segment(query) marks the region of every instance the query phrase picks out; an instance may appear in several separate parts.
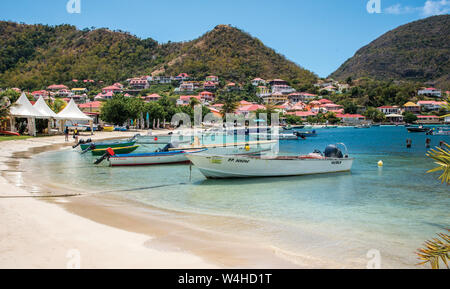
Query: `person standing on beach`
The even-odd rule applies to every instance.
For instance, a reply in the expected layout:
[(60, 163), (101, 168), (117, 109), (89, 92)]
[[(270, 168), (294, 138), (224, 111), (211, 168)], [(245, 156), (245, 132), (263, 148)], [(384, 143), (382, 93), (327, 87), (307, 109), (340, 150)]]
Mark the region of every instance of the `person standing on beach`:
[(64, 131), (65, 137), (65, 142), (68, 142), (69, 140), (69, 130), (67, 126)]
[(76, 127), (73, 134), (73, 138), (75, 139), (75, 143), (78, 143), (78, 130)]

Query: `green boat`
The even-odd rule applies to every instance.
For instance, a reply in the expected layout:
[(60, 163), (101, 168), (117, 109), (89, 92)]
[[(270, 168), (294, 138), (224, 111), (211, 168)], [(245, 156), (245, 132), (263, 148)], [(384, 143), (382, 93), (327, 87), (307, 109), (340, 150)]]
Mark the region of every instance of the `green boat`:
[[(136, 150), (139, 146), (140, 145), (131, 145), (133, 146), (118, 147), (112, 148), (115, 154), (128, 154)], [(101, 148), (92, 150), (92, 155), (96, 156), (100, 156), (104, 155), (109, 147), (105, 147), (107, 148)]]
[(89, 148), (94, 144), (95, 145), (95, 149), (105, 149), (110, 148), (127, 147), (134, 146), (136, 143), (136, 141), (115, 141), (110, 142), (105, 142), (93, 143), (89, 143), (81, 144), (80, 146), (82, 151), (84, 151)]

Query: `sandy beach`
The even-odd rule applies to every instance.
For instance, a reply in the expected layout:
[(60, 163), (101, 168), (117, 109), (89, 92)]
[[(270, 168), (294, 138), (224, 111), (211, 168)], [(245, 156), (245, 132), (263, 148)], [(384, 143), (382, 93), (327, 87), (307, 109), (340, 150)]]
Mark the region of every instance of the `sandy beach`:
[[(218, 218), (184, 214), (153, 208), (145, 208), (145, 213), (139, 210), (140, 204), (90, 195), (86, 192), (62, 191), (44, 197), (32, 191), (33, 185), (40, 186), (37, 173), (31, 184), (24, 182), (18, 164), (26, 165), (26, 160), (34, 154), (45, 151), (63, 149), (74, 143), (64, 143), (64, 135), (13, 141), (0, 142), (0, 220), (0, 268), (294, 268), (299, 266), (277, 256), (273, 249), (257, 245), (232, 236), (222, 236), (194, 225), (190, 226), (186, 220), (192, 220), (192, 224), (206, 222), (221, 226), (234, 221)], [(93, 140), (130, 137), (137, 132), (125, 132), (101, 133), (91, 136)], [(19, 178), (5, 178), (6, 173), (19, 175)]]

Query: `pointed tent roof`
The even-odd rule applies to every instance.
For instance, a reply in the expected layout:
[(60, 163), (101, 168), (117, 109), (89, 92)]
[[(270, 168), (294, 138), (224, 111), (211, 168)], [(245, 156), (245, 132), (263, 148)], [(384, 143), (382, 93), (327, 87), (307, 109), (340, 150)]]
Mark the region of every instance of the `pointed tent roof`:
[(28, 118), (29, 117), (43, 118), (47, 118), (49, 117), (43, 114), (34, 107), (33, 106), (26, 96), (24, 92), (22, 94), (16, 102), (10, 109), (11, 115), (18, 117)]
[(42, 114), (49, 117), (53, 118), (57, 118), (57, 116), (55, 112), (49, 108), (49, 107), (42, 96), (40, 96), (38, 100), (34, 105), (34, 108)]
[(82, 112), (75, 103), (73, 99), (71, 99), (68, 105), (59, 113), (57, 115), (58, 118), (68, 120), (77, 120), (81, 121), (84, 120), (88, 121), (92, 121), (92, 118), (89, 117)]

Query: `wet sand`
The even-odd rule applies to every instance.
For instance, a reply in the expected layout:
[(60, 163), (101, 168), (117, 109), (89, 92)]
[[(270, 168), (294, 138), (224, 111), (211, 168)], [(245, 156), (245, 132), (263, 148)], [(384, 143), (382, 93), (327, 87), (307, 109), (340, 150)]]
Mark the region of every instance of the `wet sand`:
[[(79, 254), (80, 268), (297, 268), (298, 264), (291, 263), (279, 257), (272, 247), (242, 238), (205, 229), (216, 226), (231, 226), (238, 223), (232, 218), (227, 218), (180, 213), (147, 206), (127, 200), (101, 195), (92, 195), (87, 192), (73, 190), (69, 191), (39, 183), (39, 177), (27, 178), (20, 169), (32, 155), (45, 151), (61, 149), (73, 144), (66, 144), (63, 136), (2, 142), (0, 144), (0, 187), (0, 268), (65, 268), (73, 265), (74, 253)], [(122, 137), (130, 137), (136, 133), (116, 133), (95, 133), (94, 140)], [(40, 187), (34, 191), (33, 186)]]

